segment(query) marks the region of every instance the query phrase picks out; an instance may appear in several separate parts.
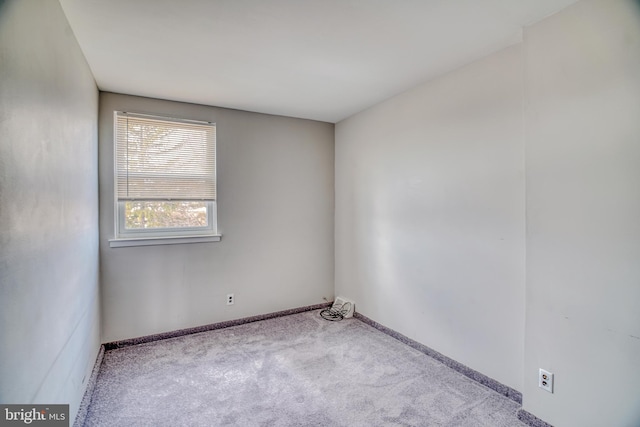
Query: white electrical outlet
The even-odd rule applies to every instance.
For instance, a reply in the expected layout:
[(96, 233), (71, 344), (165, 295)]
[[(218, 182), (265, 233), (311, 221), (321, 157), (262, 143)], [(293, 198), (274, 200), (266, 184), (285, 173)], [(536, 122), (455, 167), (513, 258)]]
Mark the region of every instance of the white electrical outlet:
[(553, 373), (551, 373), (543, 369), (539, 369), (539, 387), (551, 393), (553, 393), (553, 383), (554, 377)]
[(229, 305), (233, 305), (235, 301), (234, 294), (232, 293), (230, 294), (228, 294), (227, 297), (226, 304)]

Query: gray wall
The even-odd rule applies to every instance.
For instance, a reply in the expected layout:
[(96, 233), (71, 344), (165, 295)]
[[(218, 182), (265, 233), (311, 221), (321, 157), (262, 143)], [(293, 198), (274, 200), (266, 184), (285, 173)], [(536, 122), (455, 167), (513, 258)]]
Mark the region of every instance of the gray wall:
[(0, 1), (0, 403), (71, 403), (71, 417), (76, 413), (99, 348), (97, 143), (97, 122), (98, 94), (92, 75), (57, 1)]
[[(527, 140), (526, 144), (527, 198), (527, 295), (524, 408), (557, 426), (640, 426), (640, 10), (638, 2), (622, 0), (590, 0), (581, 2), (526, 30)], [(555, 394), (549, 394), (537, 388), (537, 371), (540, 366), (556, 373)]]
[(521, 46), (515, 46), (422, 85), (336, 124), (336, 294), (354, 299), (359, 312), (513, 388), (522, 390), (522, 374), (524, 315), (524, 173), (522, 126)]
[[(336, 125), (336, 292), (355, 299), (360, 312), (523, 392), (523, 408), (556, 426), (640, 426), (640, 137), (640, 3), (630, 0), (584, 0), (526, 29), (524, 42), (381, 103)], [(555, 373), (555, 394), (550, 394), (536, 387), (539, 367)]]
[[(333, 295), (333, 244), (334, 128), (333, 124), (101, 92), (100, 101), (100, 184), (101, 276), (103, 311), (103, 341), (109, 341), (163, 332), (324, 302), (323, 298), (331, 299)], [(217, 122), (218, 226), (223, 236), (221, 242), (139, 247), (109, 248), (108, 239), (114, 237), (113, 206), (113, 110), (122, 110)], [(235, 293), (236, 305), (226, 306), (226, 293)]]

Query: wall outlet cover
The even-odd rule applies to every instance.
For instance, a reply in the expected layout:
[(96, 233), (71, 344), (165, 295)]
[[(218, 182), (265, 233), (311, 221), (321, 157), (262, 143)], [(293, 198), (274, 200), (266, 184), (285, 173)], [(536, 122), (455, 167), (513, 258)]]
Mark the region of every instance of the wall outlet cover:
[(554, 377), (553, 373), (551, 373), (543, 369), (539, 369), (539, 387), (548, 392), (553, 393), (553, 383)]

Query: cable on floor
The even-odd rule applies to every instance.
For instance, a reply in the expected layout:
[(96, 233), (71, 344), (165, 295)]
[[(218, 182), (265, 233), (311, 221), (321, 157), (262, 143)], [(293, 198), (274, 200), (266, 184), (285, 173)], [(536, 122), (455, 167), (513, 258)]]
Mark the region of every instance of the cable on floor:
[(345, 302), (342, 306), (326, 308), (320, 312), (320, 316), (326, 320), (333, 321), (338, 321), (343, 320), (344, 316), (348, 313), (351, 307), (351, 302)]

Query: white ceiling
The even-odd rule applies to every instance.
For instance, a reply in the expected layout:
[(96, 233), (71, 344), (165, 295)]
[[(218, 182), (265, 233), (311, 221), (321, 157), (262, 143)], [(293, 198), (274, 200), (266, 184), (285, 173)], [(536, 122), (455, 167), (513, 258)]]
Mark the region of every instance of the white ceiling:
[(59, 0), (101, 90), (332, 122), (336, 122), (407, 89), (521, 40), (522, 28), (562, 9), (577, 0)]

